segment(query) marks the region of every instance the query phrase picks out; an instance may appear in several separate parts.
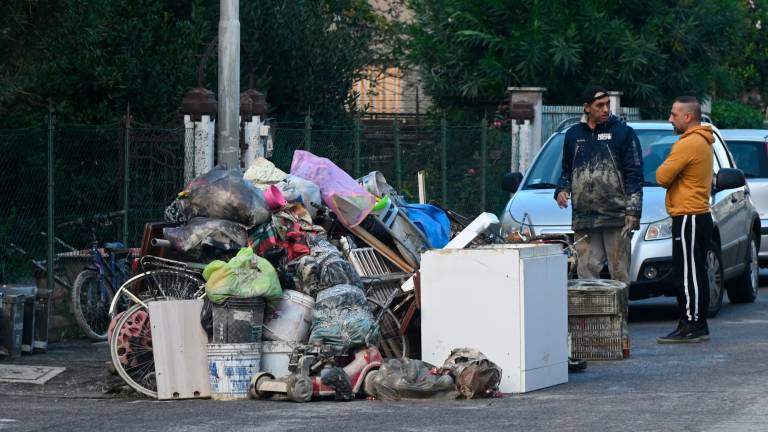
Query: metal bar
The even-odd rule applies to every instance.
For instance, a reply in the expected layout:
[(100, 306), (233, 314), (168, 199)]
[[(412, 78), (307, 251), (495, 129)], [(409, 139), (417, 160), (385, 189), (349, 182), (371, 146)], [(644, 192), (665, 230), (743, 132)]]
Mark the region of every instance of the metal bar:
[(46, 286), (53, 299), (53, 291), (55, 286), (54, 277), (55, 234), (54, 217), (54, 196), (55, 190), (54, 186), (55, 182), (54, 175), (54, 159), (55, 155), (54, 148), (54, 126), (55, 118), (52, 105), (49, 102), (49, 110), (47, 120), (47, 171), (48, 175), (47, 202), (48, 206), (47, 213), (47, 260), (46, 264), (47, 282)]
[(418, 195), (420, 204), (425, 204), (427, 200), (426, 193), (426, 173), (423, 169), (417, 172)]
[(305, 125), (304, 150), (310, 152), (311, 150), (312, 125), (311, 112), (308, 112), (305, 118)]
[(441, 161), (441, 187), (442, 203), (445, 208), (449, 206), (447, 198), (447, 130), (447, 122), (444, 116), (441, 120), (441, 139), (440, 143)]
[(401, 155), (400, 136), (399, 121), (396, 117), (393, 121), (394, 143), (395, 172), (396, 182), (396, 187), (398, 191), (402, 191), (402, 174)]
[(128, 220), (129, 208), (130, 178), (130, 138), (131, 122), (130, 105), (128, 104), (127, 106), (125, 122), (124, 157), (123, 207), (122, 224), (122, 237), (124, 245), (128, 245)]
[(484, 117), (481, 122), (481, 192), (481, 208), (483, 212), (486, 210), (486, 197), (487, 167), (487, 131), (488, 123), (486, 118)]
[(354, 174), (355, 178), (359, 178), (361, 175), (361, 124), (359, 117), (355, 117), (354, 122), (354, 132), (353, 136), (354, 154)]

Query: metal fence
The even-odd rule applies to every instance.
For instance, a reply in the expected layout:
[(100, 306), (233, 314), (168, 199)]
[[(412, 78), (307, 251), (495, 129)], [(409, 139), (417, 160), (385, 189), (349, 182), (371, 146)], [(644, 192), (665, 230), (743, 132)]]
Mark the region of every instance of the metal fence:
[[(542, 108), (542, 140), (545, 141), (554, 133), (563, 122), (570, 119), (579, 118), (583, 113), (583, 106), (574, 106), (544, 105)], [(618, 115), (628, 121), (641, 120), (639, 108), (633, 107), (620, 107)]]
[[(106, 125), (55, 125), (15, 130), (0, 130), (0, 261), (0, 284), (33, 275), (33, 268), (29, 260), (19, 255), (9, 244), (15, 244), (37, 258), (46, 258), (48, 221), (50, 215), (55, 225), (78, 218), (88, 219), (98, 213), (126, 211), (126, 217), (117, 219), (113, 226), (100, 229), (97, 234), (102, 241), (123, 241), (132, 246), (138, 245), (145, 222), (161, 219), (164, 208), (182, 187), (184, 165), (184, 129), (170, 129), (123, 122)], [(55, 231), (55, 236), (76, 248), (86, 249), (90, 240), (88, 227), (73, 226)], [(47, 206), (51, 197), (52, 211)], [(53, 170), (49, 171), (49, 159)]]
[[(31, 273), (31, 265), (7, 247), (11, 241), (40, 258), (46, 256), (47, 244), (42, 232), (47, 231), (49, 215), (55, 225), (79, 217), (88, 218), (97, 213), (125, 210), (127, 217), (108, 232), (99, 233), (102, 241), (124, 240), (129, 246), (138, 246), (145, 222), (161, 219), (165, 208), (183, 187), (185, 166), (185, 128), (172, 129), (123, 121), (118, 123), (97, 126), (89, 125), (42, 124), (34, 128), (0, 131), (0, 284)], [(500, 180), (515, 162), (512, 157), (521, 153), (512, 150), (509, 126), (491, 127), (484, 121), (468, 125), (456, 125), (419, 118), (357, 120), (347, 125), (314, 125), (309, 117), (302, 122), (277, 124), (273, 128), (274, 153), (271, 160), (282, 170), (289, 172), (294, 150), (303, 149), (328, 158), (356, 178), (376, 169), (411, 202), (418, 201), (417, 172), (425, 170), (427, 199), (470, 217), (485, 211), (500, 214), (510, 195), (500, 189)], [(573, 115), (572, 107), (544, 107), (544, 140), (562, 117)], [(89, 236), (81, 230), (56, 230), (56, 236), (78, 248), (87, 248)], [(48, 210), (48, 197), (52, 199), (52, 212)]]

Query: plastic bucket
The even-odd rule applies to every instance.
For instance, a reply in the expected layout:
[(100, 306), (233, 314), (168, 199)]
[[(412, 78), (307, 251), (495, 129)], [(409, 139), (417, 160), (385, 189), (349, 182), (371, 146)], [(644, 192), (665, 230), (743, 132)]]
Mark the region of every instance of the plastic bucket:
[(312, 313), (315, 302), (312, 297), (293, 290), (284, 290), (283, 299), (277, 307), (266, 319), (264, 326), (264, 339), (288, 342), (294, 342), (305, 343), (308, 337), (312, 322)]
[(261, 365), (262, 348), (261, 343), (248, 343), (244, 344), (208, 344), (208, 357), (209, 375), (212, 400), (237, 400), (249, 398), (249, 387), (251, 378), (260, 371)]
[(261, 342), (265, 303), (262, 297), (246, 298), (231, 297), (221, 305), (213, 304), (213, 343), (256, 343)]
[(291, 354), (293, 350), (300, 343), (276, 341), (266, 341), (262, 343), (262, 352), (261, 371), (270, 373), (275, 377), (281, 377), (289, 374), (288, 368)]

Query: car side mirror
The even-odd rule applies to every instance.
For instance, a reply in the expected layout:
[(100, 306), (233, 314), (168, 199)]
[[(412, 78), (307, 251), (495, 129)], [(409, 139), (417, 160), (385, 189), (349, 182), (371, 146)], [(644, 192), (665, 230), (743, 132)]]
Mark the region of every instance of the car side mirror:
[(518, 172), (512, 172), (505, 175), (502, 180), (501, 185), (502, 190), (511, 193), (515, 193), (518, 189), (522, 181), (523, 177), (522, 173)]
[(739, 169), (733, 168), (721, 168), (718, 172), (716, 178), (716, 189), (719, 191), (742, 187), (746, 185), (746, 179), (743, 172)]

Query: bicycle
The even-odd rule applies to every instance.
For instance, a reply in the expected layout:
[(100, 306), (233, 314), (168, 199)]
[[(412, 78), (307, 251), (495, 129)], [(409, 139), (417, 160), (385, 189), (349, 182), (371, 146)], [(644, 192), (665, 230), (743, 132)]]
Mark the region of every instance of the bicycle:
[[(109, 342), (110, 358), (118, 374), (131, 388), (149, 397), (157, 398), (157, 389), (148, 302), (181, 299), (205, 299), (205, 284), (202, 278), (203, 264), (181, 262), (148, 255), (139, 259), (139, 265), (142, 271), (125, 282), (115, 294), (110, 309), (110, 315), (114, 318), (109, 330)], [(206, 301), (201, 315), (201, 321), (211, 320), (211, 303)], [(117, 312), (120, 304), (129, 305), (125, 311)]]
[(98, 228), (112, 226), (112, 219), (125, 213), (121, 211), (105, 214), (98, 214), (86, 221), (80, 218), (57, 225), (57, 229), (72, 226), (88, 226), (91, 238), (90, 251), (92, 261), (89, 267), (81, 271), (77, 276), (72, 286), (71, 297), (74, 318), (87, 337), (93, 340), (106, 340), (110, 319), (108, 311), (117, 287), (121, 286), (131, 273), (130, 265), (132, 258), (130, 250), (121, 242), (104, 243), (102, 249), (96, 233)]

